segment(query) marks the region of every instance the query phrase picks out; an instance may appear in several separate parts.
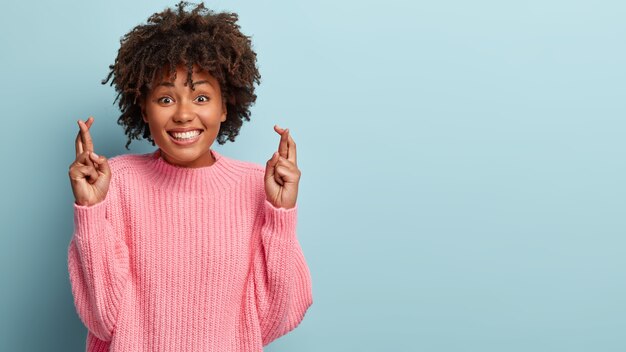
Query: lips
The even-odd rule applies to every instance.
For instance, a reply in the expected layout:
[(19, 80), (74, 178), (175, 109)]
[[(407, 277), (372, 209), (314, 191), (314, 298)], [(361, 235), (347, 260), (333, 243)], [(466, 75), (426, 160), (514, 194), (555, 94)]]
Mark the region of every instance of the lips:
[(180, 139), (186, 139), (191, 138), (197, 136), (203, 132), (199, 130), (187, 130), (189, 131), (182, 132), (172, 131), (168, 131), (168, 135), (169, 134), (174, 137)]
[(181, 145), (187, 145), (192, 144), (199, 140), (203, 131), (193, 130), (189, 132), (179, 133), (168, 132), (171, 141), (176, 144)]

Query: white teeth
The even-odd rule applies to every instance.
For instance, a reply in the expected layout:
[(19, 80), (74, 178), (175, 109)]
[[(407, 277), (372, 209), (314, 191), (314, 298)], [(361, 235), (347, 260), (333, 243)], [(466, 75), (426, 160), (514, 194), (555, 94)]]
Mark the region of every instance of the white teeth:
[(185, 132), (181, 133), (175, 132), (171, 132), (171, 134), (174, 138), (179, 139), (189, 139), (194, 138), (200, 134), (200, 132), (199, 130), (195, 130), (193, 131)]

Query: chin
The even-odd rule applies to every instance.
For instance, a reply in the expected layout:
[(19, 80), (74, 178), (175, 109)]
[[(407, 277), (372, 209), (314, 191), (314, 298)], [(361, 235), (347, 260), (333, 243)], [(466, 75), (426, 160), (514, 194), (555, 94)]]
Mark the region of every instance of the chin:
[(207, 157), (211, 146), (202, 147), (202, 150), (198, 149), (201, 147), (187, 148), (181, 148), (178, 146), (172, 146), (168, 148), (161, 148), (165, 155), (167, 159), (169, 159), (170, 163), (183, 164), (187, 165), (188, 164), (200, 162), (201, 158), (203, 161), (206, 157), (207, 162), (211, 162), (214, 160), (209, 156)]

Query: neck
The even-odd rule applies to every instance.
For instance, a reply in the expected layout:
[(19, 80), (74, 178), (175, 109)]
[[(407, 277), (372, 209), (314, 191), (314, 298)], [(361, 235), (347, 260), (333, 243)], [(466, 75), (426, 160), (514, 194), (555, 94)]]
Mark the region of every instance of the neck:
[[(185, 164), (176, 163), (170, 160), (170, 158), (163, 154), (160, 148), (155, 152), (155, 157), (159, 157), (169, 164), (174, 166), (188, 168), (196, 168), (209, 167), (216, 163), (216, 159), (212, 150), (209, 150), (207, 157), (205, 157), (200, 161), (196, 160), (193, 165), (191, 164), (183, 165)], [(200, 165), (194, 165), (198, 163)]]
[(225, 157), (213, 150), (210, 150), (211, 156), (214, 161), (212, 165), (208, 166), (193, 168), (194, 167), (183, 167), (167, 162), (161, 156), (160, 149), (153, 153), (146, 159), (147, 163), (142, 169), (147, 181), (151, 183), (156, 190), (169, 192), (173, 194), (185, 194), (192, 197), (199, 196), (205, 196), (222, 192), (240, 179), (241, 175), (246, 172), (247, 167), (235, 160)]

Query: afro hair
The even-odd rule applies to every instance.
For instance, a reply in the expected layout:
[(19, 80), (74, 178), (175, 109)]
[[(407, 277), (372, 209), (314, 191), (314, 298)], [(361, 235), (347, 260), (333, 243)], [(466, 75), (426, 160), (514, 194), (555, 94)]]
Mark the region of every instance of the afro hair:
[(110, 83), (118, 93), (114, 102), (119, 102), (121, 113), (117, 123), (124, 127), (128, 139), (126, 150), (133, 139), (144, 138), (156, 145), (150, 134), (149, 126), (143, 121), (141, 113), (141, 102), (150, 91), (152, 84), (165, 69), (169, 69), (171, 76), (175, 75), (176, 68), (182, 65), (187, 67), (187, 84), (193, 88), (191, 80), (193, 66), (196, 65), (216, 78), (220, 85), (227, 112), (226, 121), (222, 122), (217, 138), (218, 144), (223, 144), (229, 139), (232, 143), (238, 134), (244, 119), (250, 122), (250, 107), (255, 101), (254, 85), (260, 83), (261, 77), (256, 64), (256, 54), (253, 50), (250, 38), (240, 32), (237, 14), (224, 12), (217, 13), (206, 8), (202, 2), (189, 11), (186, 10), (190, 3), (182, 1), (173, 9), (168, 8), (163, 11), (150, 16), (146, 24), (138, 25), (121, 38), (118, 54), (113, 65), (109, 66), (110, 72), (101, 84)]

